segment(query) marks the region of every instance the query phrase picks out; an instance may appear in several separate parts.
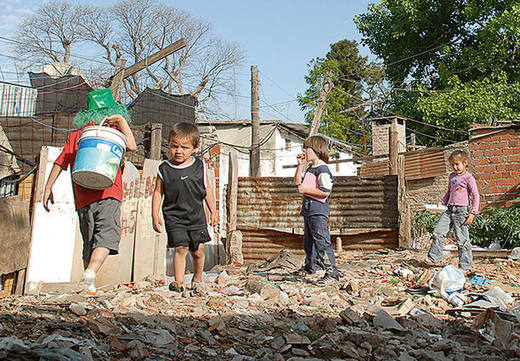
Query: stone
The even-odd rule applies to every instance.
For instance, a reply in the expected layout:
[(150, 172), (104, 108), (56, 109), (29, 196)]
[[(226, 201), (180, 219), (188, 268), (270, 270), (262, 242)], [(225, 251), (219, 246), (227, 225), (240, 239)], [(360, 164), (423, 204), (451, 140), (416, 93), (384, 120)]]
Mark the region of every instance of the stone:
[(386, 330), (386, 329), (398, 331), (405, 331), (405, 329), (393, 318), (386, 311), (382, 310), (380, 310), (375, 316), (373, 322), (374, 322), (374, 326), (377, 326), (382, 328)]
[(280, 350), (282, 347), (286, 345), (286, 342), (284, 337), (280, 336), (273, 339), (273, 340), (270, 345), (271, 345), (272, 348), (276, 350)]
[(227, 284), (232, 281), (232, 279), (226, 271), (223, 271), (217, 276), (216, 283), (220, 285), (224, 285)]
[(83, 316), (87, 314), (87, 309), (86, 311), (85, 305), (80, 304), (76, 303), (72, 303), (74, 304), (69, 305), (69, 310), (75, 314), (79, 316)]
[(245, 287), (249, 292), (254, 293), (258, 293), (262, 298), (267, 300), (276, 298), (280, 296), (280, 290), (274, 285), (270, 283), (265, 282), (261, 277), (251, 277), (246, 281)]
[(312, 355), (307, 351), (303, 349), (299, 348), (292, 348), (291, 352), (292, 352), (293, 355), (298, 356), (306, 357)]
[(309, 344), (311, 343), (309, 339), (305, 336), (292, 333), (291, 334), (287, 334), (284, 336), (287, 343), (287, 344), (296, 345), (304, 345)]

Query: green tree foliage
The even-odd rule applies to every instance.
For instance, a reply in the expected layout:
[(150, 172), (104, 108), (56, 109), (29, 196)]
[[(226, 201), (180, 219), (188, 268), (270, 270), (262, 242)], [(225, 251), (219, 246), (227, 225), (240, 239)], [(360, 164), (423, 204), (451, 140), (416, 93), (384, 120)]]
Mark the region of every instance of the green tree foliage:
[[(363, 36), (363, 41), (385, 64), (385, 75), (394, 90), (389, 107), (403, 115), (429, 123), (466, 131), (471, 123), (483, 123), (491, 119), (511, 119), (520, 116), (520, 103), (516, 101), (520, 79), (520, 69), (518, 64), (520, 28), (520, 3), (516, 0), (382, 0), (380, 4), (370, 4), (366, 13), (355, 18), (356, 25)], [(461, 140), (463, 136), (425, 126), (409, 124), (414, 128), (435, 138), (428, 141), (436, 143), (442, 138)]]
[[(367, 57), (360, 56), (357, 42), (348, 40), (342, 40), (331, 45), (330, 50), (325, 57), (317, 57), (308, 64), (309, 72), (305, 79), (309, 86), (305, 93), (298, 95), (299, 104), (305, 112), (306, 121), (310, 123), (314, 116), (317, 105), (317, 100), (319, 96), (328, 71), (331, 70), (334, 87), (327, 97), (326, 104), (321, 119), (319, 131), (324, 134), (359, 145), (363, 145), (363, 135), (362, 122), (364, 107), (356, 107), (376, 94), (376, 85), (380, 83), (382, 78), (382, 69), (378, 64), (368, 61)], [(357, 108), (345, 113), (339, 113), (348, 108)]]

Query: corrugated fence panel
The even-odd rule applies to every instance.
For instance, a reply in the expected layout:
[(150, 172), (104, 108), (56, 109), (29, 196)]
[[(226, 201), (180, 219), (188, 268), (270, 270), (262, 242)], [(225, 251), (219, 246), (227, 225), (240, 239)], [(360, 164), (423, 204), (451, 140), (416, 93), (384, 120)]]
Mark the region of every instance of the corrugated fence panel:
[[(253, 178), (239, 178), (237, 205), (237, 228), (243, 232), (243, 252), (245, 260), (263, 259), (285, 248), (296, 250), (302, 250), (303, 219), (300, 215), (301, 205), (301, 195), (297, 193), (292, 178), (277, 178), (273, 177)], [(387, 176), (379, 178), (337, 177), (334, 184), (330, 207), (329, 227), (334, 241), (337, 235), (341, 237), (344, 248), (359, 248), (366, 249), (388, 247), (397, 247), (398, 212), (397, 207), (397, 176)]]
[[(444, 150), (441, 148), (428, 148), (428, 149), (410, 152), (405, 153), (405, 180), (411, 180), (431, 178), (447, 173), (444, 157)], [(389, 160), (380, 160), (378, 161), (364, 162), (359, 169), (359, 175), (363, 177), (381, 177), (389, 174)]]
[(441, 148), (435, 148), (431, 149), (428, 149), (424, 151), (411, 152), (405, 153), (405, 179), (408, 180), (431, 178), (444, 174), (446, 171), (446, 166), (444, 156), (444, 150)]

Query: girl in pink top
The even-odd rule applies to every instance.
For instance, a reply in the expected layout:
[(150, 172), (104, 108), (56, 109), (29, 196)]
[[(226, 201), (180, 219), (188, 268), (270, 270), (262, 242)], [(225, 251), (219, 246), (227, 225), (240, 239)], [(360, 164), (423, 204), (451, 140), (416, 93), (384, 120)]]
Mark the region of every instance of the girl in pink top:
[[(445, 237), (452, 226), (454, 228), (457, 241), (459, 260), (459, 268), (468, 271), (472, 269), (472, 247), (469, 235), (469, 226), (473, 221), (479, 209), (479, 195), (475, 179), (472, 174), (467, 171), (468, 163), (468, 156), (466, 152), (461, 150), (456, 150), (450, 155), (449, 159), (454, 171), (450, 174), (449, 179), (448, 189), (446, 193), (439, 204), (445, 204), (448, 208), (442, 215), (433, 232), (433, 240), (428, 255), (428, 261), (435, 263), (441, 263), (443, 256), (443, 245)], [(471, 213), (468, 213), (470, 195), (472, 199), (472, 206)]]

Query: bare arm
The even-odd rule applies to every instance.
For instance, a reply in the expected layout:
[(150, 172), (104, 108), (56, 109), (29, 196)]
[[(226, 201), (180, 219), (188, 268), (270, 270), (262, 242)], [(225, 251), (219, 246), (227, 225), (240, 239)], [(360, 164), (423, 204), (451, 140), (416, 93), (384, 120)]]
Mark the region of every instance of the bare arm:
[(118, 127), (121, 132), (125, 135), (126, 139), (126, 151), (136, 151), (137, 147), (133, 134), (125, 118), (117, 114), (118, 115), (113, 115), (107, 118), (107, 125), (114, 125)]
[(308, 195), (320, 198), (324, 198), (328, 196), (329, 196), (330, 192), (326, 192), (319, 189), (305, 186), (301, 183), (298, 187), (298, 193)]
[(52, 189), (53, 186), (56, 180), (60, 174), (62, 170), (61, 166), (55, 164), (54, 163), (50, 173), (45, 187), (44, 192), (43, 200), (42, 200), (44, 208), (48, 211), (49, 211), (49, 207), (48, 203), (50, 199), (51, 204), (54, 204)]
[(302, 174), (305, 163), (305, 154), (302, 153), (297, 155), (297, 166), (294, 177), (293, 182), (296, 186), (299, 186), (302, 182)]
[(160, 209), (163, 193), (164, 188), (164, 184), (161, 178), (157, 176), (155, 188), (152, 197), (152, 213), (153, 227), (156, 232), (161, 233), (161, 231), (163, 224), (160, 214)]

